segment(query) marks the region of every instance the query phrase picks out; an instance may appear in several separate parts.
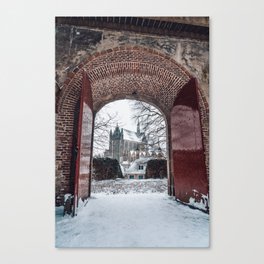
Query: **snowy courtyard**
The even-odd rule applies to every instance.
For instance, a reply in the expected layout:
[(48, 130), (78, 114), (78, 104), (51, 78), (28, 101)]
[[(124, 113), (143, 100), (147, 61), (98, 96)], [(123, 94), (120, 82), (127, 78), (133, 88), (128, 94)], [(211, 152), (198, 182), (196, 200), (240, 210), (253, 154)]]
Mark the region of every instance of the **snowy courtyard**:
[(167, 195), (167, 190), (166, 179), (162, 180), (113, 180), (93, 182), (92, 187), (92, 195), (85, 206), (79, 209), (78, 216), (73, 218), (67, 215), (63, 218), (63, 207), (56, 208), (56, 247), (161, 247), (209, 247), (209, 216), (201, 211), (192, 209), (177, 202), (171, 197)]

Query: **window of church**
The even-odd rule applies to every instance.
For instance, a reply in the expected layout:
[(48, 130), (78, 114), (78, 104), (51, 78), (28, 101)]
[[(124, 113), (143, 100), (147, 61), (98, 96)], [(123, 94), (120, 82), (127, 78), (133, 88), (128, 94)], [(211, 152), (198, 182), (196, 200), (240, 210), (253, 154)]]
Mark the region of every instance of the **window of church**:
[(139, 170), (143, 170), (144, 166), (143, 165), (139, 165)]
[(134, 177), (135, 176), (131, 175), (130, 174), (129, 179), (134, 179)]

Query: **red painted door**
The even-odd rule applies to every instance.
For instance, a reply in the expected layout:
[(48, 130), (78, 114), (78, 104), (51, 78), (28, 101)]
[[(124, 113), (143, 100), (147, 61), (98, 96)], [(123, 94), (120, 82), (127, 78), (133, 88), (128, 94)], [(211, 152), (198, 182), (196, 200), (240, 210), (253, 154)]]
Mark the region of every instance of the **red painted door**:
[(202, 133), (196, 84), (196, 81), (193, 77), (182, 89), (179, 93), (174, 103), (174, 106), (171, 113), (171, 133), (172, 169), (174, 180), (175, 193), (176, 199), (182, 202), (204, 210), (208, 210), (208, 181), (206, 173), (205, 159), (202, 138)]
[(93, 124), (94, 120), (93, 119), (92, 96), (90, 82), (88, 78), (87, 73), (83, 70), (83, 75), (81, 95), (80, 102), (80, 108), (78, 125), (77, 154), (75, 175), (74, 196), (74, 214), (78, 213), (77, 212), (77, 208), (79, 204), (80, 200), (85, 201), (90, 195), (91, 173), (92, 151)]

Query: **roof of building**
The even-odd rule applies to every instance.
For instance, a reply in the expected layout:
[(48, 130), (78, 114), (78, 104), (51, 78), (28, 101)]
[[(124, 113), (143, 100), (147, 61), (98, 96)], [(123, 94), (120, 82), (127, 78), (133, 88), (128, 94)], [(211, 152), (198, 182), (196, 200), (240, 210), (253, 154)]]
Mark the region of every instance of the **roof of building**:
[(126, 171), (126, 173), (140, 173), (145, 172), (145, 171), (146, 168), (142, 169), (144, 170), (139, 170), (139, 165), (143, 165), (147, 164), (148, 161), (154, 158), (150, 157), (142, 157), (140, 158), (135, 160), (131, 165)]

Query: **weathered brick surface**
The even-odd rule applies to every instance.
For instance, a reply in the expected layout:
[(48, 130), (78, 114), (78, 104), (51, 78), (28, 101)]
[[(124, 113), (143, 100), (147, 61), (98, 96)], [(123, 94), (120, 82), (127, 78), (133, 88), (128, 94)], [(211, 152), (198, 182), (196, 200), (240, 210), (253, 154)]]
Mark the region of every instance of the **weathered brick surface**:
[[(63, 111), (62, 107), (67, 108), (67, 103), (73, 100), (77, 100), (76, 96), (79, 92), (81, 85), (82, 74), (80, 69), (84, 69), (87, 73), (91, 82), (94, 105), (94, 111), (98, 110), (102, 103), (106, 103), (112, 100), (116, 99), (115, 95), (121, 95), (133, 98), (140, 96), (153, 99), (161, 107), (164, 112), (169, 112), (172, 106), (173, 101), (179, 90), (190, 78), (190, 74), (178, 64), (169, 58), (153, 50), (139, 47), (120, 47), (120, 48), (107, 51), (90, 56), (87, 61), (76, 67), (78, 70), (71, 78), (69, 77), (58, 101), (57, 108), (58, 112)], [(137, 95), (132, 95), (135, 90)]]
[(78, 64), (81, 68), (92, 54), (93, 57), (99, 56), (100, 52), (106, 53), (112, 51), (117, 51), (122, 47), (134, 46), (148, 49), (157, 54), (162, 54), (175, 61), (176, 61), (195, 77), (196, 77), (201, 85), (201, 88), (208, 98), (209, 60), (209, 44), (208, 40), (202, 41), (191, 39), (179, 38), (165, 35), (163, 36), (140, 34), (136, 34), (133, 32), (121, 32), (110, 30), (96, 29), (65, 25), (57, 25), (56, 30), (56, 79), (59, 87), (62, 87), (65, 81), (69, 81), (67, 74), (78, 70)]
[[(157, 39), (140, 35), (135, 36), (127, 33), (125, 38), (120, 38), (112, 32), (106, 31), (97, 31), (93, 34), (89, 30), (80, 32), (82, 36), (89, 35), (82, 41), (80, 37), (78, 41), (68, 42), (67, 37), (70, 31), (64, 32), (64, 38), (61, 37), (59, 28), (56, 46), (56, 70), (60, 89), (56, 94), (56, 196), (61, 198), (64, 193), (73, 193), (73, 176), (71, 172), (72, 162), (72, 149), (74, 137), (74, 123), (76, 119), (74, 114), (79, 101), (82, 81), (81, 69), (85, 69), (91, 82), (94, 110), (98, 111), (103, 105), (114, 100), (127, 98), (144, 100), (157, 106), (165, 115), (168, 121), (170, 112), (174, 101), (182, 87), (188, 82), (191, 77), (195, 77), (198, 81), (199, 110), (201, 118), (203, 142), (206, 156), (207, 173), (209, 173), (209, 130), (208, 83), (208, 43), (174, 38), (163, 38)], [(62, 48), (64, 43), (66, 48)]]
[(199, 89), (198, 88), (199, 106), (200, 114), (202, 129), (202, 134), (204, 150), (206, 167), (207, 172), (207, 176), (209, 179), (209, 106), (206, 100), (205, 95), (204, 97)]

